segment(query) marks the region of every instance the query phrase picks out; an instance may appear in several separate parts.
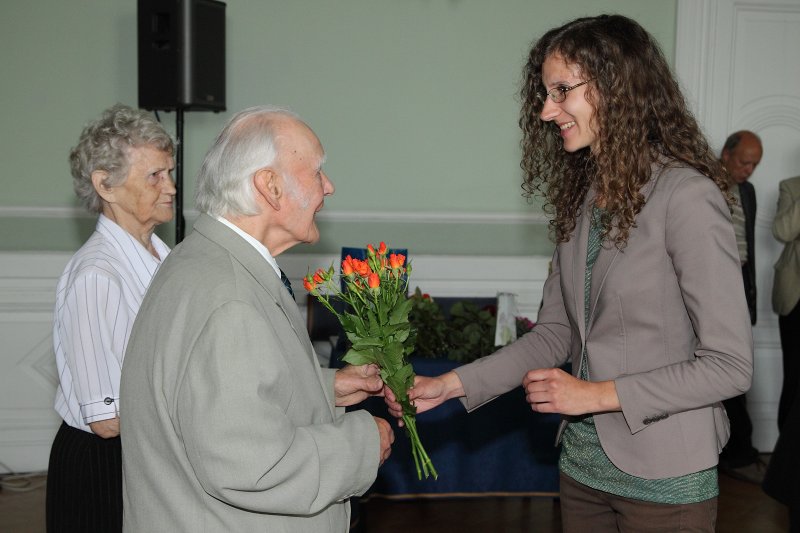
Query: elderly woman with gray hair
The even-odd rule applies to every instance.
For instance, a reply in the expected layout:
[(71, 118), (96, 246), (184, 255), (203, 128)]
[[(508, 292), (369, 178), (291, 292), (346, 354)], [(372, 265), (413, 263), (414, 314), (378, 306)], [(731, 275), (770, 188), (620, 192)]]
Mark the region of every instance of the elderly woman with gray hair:
[(122, 361), (133, 323), (148, 285), (170, 249), (154, 233), (156, 226), (173, 219), (173, 200), (176, 190), (172, 179), (174, 142), (170, 136), (151, 114), (118, 104), (103, 112), (100, 118), (86, 126), (69, 157), (76, 195), (88, 210), (99, 215), (95, 231), (68, 263), (57, 285), (53, 338), (59, 378), (55, 407), (63, 421), (52, 446), (48, 472), (46, 516), (48, 532), (122, 532), (122, 500), (121, 447), (119, 433), (119, 390)]

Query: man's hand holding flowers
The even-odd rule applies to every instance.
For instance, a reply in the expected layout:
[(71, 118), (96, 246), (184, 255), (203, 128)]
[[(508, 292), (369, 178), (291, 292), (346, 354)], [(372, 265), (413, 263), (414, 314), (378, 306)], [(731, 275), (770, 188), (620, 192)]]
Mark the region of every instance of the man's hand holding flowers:
[[(337, 407), (344, 407), (356, 404), (371, 396), (383, 396), (383, 383), (380, 377), (378, 365), (370, 364), (364, 365), (347, 365), (335, 373), (334, 383), (335, 403)], [(391, 446), (395, 439), (394, 433), (389, 423), (384, 419), (372, 416), (378, 428), (380, 440), (380, 464), (382, 465), (391, 454)]]
[(383, 382), (379, 376), (380, 368), (374, 364), (366, 364), (364, 365), (347, 365), (336, 372), (334, 386), (336, 406), (343, 407), (354, 405), (364, 400), (370, 396), (383, 396)]

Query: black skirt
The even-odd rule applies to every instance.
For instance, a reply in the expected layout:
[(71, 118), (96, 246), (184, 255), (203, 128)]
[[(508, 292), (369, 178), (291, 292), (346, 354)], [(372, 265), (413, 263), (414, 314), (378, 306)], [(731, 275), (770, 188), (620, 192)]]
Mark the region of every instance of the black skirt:
[(122, 533), (122, 465), (120, 437), (105, 439), (62, 423), (52, 445), (49, 462), (46, 492), (46, 524), (48, 533)]

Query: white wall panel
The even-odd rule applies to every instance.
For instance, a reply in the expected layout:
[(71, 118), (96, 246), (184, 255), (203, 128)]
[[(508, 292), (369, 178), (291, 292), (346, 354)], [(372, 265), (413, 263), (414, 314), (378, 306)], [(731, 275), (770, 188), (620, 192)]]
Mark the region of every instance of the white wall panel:
[[(50, 444), (61, 421), (53, 408), (57, 378), (52, 343), (52, 314), (57, 280), (71, 255), (67, 253), (0, 253), (0, 464), (0, 474), (8, 468), (16, 472), (38, 471), (47, 469)], [(473, 297), (493, 297), (499, 292), (517, 293), (520, 314), (535, 320), (549, 261), (546, 257), (417, 256), (412, 258), (414, 268), (410, 285), (436, 296)], [(306, 299), (301, 280), (309, 271), (339, 263), (338, 255), (288, 254), (278, 258), (294, 286), (301, 311), (305, 312)]]

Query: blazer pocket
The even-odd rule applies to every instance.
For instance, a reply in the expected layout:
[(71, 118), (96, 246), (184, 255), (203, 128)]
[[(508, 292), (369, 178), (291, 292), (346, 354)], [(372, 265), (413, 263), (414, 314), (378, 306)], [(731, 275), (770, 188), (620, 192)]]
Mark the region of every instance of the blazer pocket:
[(668, 363), (663, 356), (667, 343), (665, 337), (666, 318), (663, 307), (672, 305), (658, 287), (650, 287), (642, 289), (619, 292), (614, 295), (615, 314), (614, 335), (620, 338), (614, 340), (620, 347), (618, 366), (622, 375), (634, 374), (650, 370)]
[(613, 379), (627, 373), (628, 367), (627, 363), (628, 341), (626, 332), (625, 311), (622, 300), (617, 294), (604, 299), (598, 302), (587, 337), (587, 350), (589, 361), (590, 376), (592, 380), (600, 380)]

